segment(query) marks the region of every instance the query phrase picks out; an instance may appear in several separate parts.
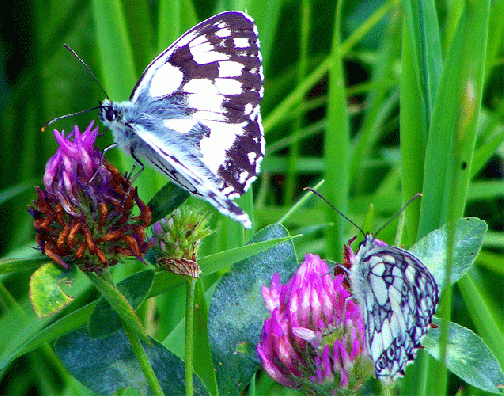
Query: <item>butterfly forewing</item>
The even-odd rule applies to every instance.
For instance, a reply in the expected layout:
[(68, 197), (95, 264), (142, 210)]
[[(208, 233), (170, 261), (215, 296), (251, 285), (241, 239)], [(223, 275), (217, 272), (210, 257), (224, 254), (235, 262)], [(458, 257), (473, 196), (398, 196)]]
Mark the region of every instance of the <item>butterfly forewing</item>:
[(199, 151), (202, 163), (220, 179), (219, 189), (229, 197), (239, 196), (245, 192), (256, 177), (264, 152), (264, 142), (260, 112), (260, 105), (263, 93), (263, 74), (256, 27), (251, 19), (244, 14), (236, 12), (226, 12), (213, 17), (201, 23), (186, 33), (149, 65), (130, 98), (134, 101), (144, 95), (154, 100), (168, 96), (181, 104), (182, 110), (179, 118), (168, 118), (165, 123), (176, 131), (181, 130), (180, 125), (184, 125), (185, 130), (194, 131), (201, 130), (203, 136), (199, 141)]
[(367, 337), (368, 351), (374, 363), (377, 379), (393, 379), (404, 374), (405, 366), (414, 359), (422, 338), (426, 334), (438, 301), (438, 289), (434, 279), (426, 267), (414, 256), (406, 251), (386, 244), (368, 234), (362, 243), (352, 264), (351, 277), (352, 292), (361, 306)]
[(249, 226), (249, 218), (230, 200), (243, 194), (257, 177), (264, 152), (264, 136), (261, 122), (260, 105), (263, 94), (263, 73), (256, 26), (251, 18), (241, 12), (224, 12), (198, 24), (183, 35), (148, 66), (132, 92), (129, 102), (114, 104), (123, 117), (113, 125), (104, 121), (116, 134), (133, 135), (141, 140), (118, 145), (135, 156), (145, 158), (169, 177), (191, 192), (207, 200), (223, 213)]

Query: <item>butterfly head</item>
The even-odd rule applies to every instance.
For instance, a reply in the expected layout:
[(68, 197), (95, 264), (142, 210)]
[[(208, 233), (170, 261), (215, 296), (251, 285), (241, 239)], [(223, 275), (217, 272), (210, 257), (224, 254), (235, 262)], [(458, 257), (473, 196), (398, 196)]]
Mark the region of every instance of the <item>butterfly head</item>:
[(99, 109), (99, 118), (103, 125), (111, 130), (114, 138), (115, 146), (121, 148), (123, 151), (132, 155), (134, 149), (131, 137), (132, 133), (131, 128), (128, 122), (131, 119), (129, 111), (128, 102), (113, 102), (105, 98), (100, 104)]
[(100, 120), (105, 124), (110, 123), (116, 121), (120, 118), (120, 114), (117, 109), (117, 108), (114, 104), (114, 103), (107, 99), (106, 99), (101, 102), (100, 103), (99, 110), (100, 108), (99, 116)]
[(359, 247), (364, 246), (378, 246), (382, 247), (389, 246), (387, 243), (381, 240), (376, 238), (376, 234), (373, 234), (369, 232), (367, 232), (364, 237), (363, 241), (359, 244)]

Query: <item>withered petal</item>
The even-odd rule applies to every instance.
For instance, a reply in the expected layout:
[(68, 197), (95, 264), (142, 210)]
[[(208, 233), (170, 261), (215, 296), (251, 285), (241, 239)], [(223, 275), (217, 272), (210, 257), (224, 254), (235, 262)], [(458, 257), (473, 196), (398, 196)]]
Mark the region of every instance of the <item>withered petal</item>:
[(71, 224), (64, 224), (63, 226), (64, 228), (63, 229), (59, 234), (56, 241), (57, 246), (60, 247), (64, 245), (65, 243), (65, 241), (70, 233), (71, 229)]
[(84, 244), (81, 244), (75, 253), (75, 258), (80, 260), (81, 259), (83, 258), (84, 253), (87, 248), (88, 247)]
[(55, 261), (60, 265), (67, 269), (71, 268), (66, 264), (66, 263), (60, 256), (56, 254), (46, 245), (44, 252), (45, 254)]
[(73, 242), (81, 226), (81, 222), (79, 221), (77, 221), (72, 227), (68, 236), (68, 240), (69, 242)]

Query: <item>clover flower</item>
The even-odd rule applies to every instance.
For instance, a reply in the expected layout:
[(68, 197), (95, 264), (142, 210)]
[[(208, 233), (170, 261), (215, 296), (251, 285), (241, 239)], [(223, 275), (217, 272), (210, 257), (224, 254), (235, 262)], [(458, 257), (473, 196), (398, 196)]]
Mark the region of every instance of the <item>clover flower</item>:
[(270, 288), (263, 286), (262, 293), (266, 307), (271, 313), (265, 321), (257, 350), (264, 369), (274, 380), (287, 387), (299, 388), (306, 393), (314, 395), (345, 394), (358, 391), (373, 372), (373, 366), (367, 352), (364, 327), (358, 305), (351, 298), (343, 283), (344, 275), (333, 276), (327, 264), (316, 255), (307, 254), (304, 261), (287, 284), (281, 286), (279, 274), (274, 274)]
[(167, 269), (176, 274), (183, 275), (187, 275), (195, 278), (199, 277), (201, 271), (197, 262), (197, 253), (201, 240), (212, 233), (208, 227), (208, 217), (191, 210), (187, 206), (183, 205), (175, 210), (171, 216), (167, 218), (163, 218), (152, 226), (153, 235), (150, 241), (153, 246), (149, 255), (149, 259), (163, 269)]
[[(136, 190), (125, 177), (102, 157), (102, 153), (93, 146), (98, 133), (98, 128), (93, 128), (92, 121), (82, 134), (76, 125), (74, 131), (67, 136), (54, 130), (54, 134), (59, 144), (57, 152), (47, 163), (43, 180), (45, 189), (37, 188), (38, 199), (28, 210), (34, 218), (34, 226), (37, 232), (36, 240), (41, 251), (65, 268), (75, 265), (85, 271), (99, 271), (116, 264), (123, 256), (133, 256), (141, 260), (149, 245), (145, 240), (145, 229), (150, 223), (150, 209), (138, 198)], [(136, 204), (141, 214), (133, 218), (132, 211)]]

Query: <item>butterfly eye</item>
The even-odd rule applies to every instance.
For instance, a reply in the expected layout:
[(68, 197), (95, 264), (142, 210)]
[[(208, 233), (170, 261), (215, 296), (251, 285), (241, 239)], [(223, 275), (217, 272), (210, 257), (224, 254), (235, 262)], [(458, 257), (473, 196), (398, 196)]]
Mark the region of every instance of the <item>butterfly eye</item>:
[(106, 121), (111, 122), (116, 120), (118, 115), (117, 116), (117, 111), (113, 106), (107, 105), (101, 105), (100, 107), (100, 111), (99, 116), (102, 122)]
[(102, 110), (104, 111), (105, 119), (108, 121), (114, 121), (117, 117), (117, 112), (113, 107), (109, 106), (110, 107), (106, 107)]

